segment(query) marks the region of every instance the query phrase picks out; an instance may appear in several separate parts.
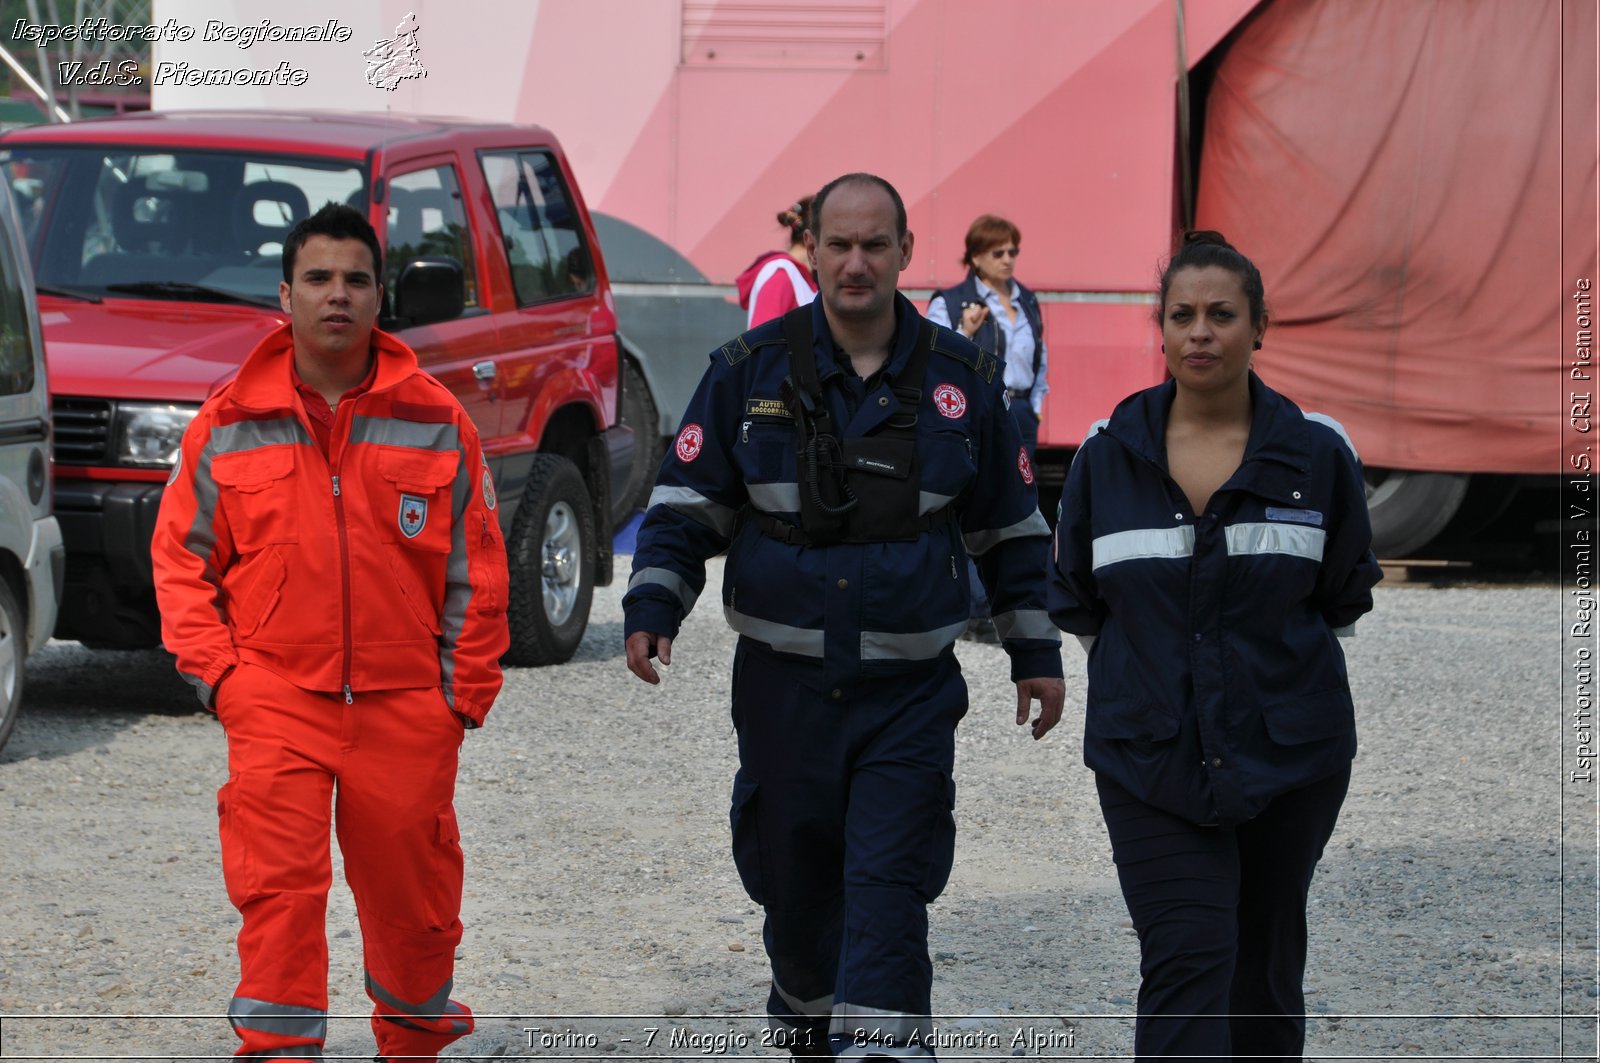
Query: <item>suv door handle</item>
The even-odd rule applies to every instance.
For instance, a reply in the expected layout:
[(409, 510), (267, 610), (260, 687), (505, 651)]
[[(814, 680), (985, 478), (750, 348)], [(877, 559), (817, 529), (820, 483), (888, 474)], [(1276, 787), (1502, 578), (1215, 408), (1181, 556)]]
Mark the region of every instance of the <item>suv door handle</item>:
[(497, 364), (490, 359), (473, 364), (472, 373), (478, 381), (486, 383), (492, 382), (497, 374)]

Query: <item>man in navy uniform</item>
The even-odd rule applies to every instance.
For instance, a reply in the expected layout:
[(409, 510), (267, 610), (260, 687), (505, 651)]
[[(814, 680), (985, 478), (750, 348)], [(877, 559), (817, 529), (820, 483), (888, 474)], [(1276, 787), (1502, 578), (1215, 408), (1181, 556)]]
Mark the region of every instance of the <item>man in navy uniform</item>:
[(705, 584), (705, 560), (725, 550), (723, 612), (740, 637), (733, 664), (732, 703), (740, 756), (731, 812), (735, 860), (748, 893), (766, 909), (765, 941), (773, 973), (767, 1010), (795, 1056), (932, 1055), (927, 908), (948, 880), (953, 861), (954, 738), (968, 695), (952, 646), (968, 619), (967, 556), (976, 557), (1017, 688), (1017, 718), (1040, 738), (1059, 721), (1064, 697), (1058, 635), (1043, 609), (1049, 529), (1038, 511), (1033, 473), (992, 357), (953, 331), (928, 323), (895, 288), (914, 247), (901, 198), (889, 183), (869, 174), (848, 174), (819, 190), (805, 244), (820, 285), (820, 299), (737, 337), (714, 354), (661, 469), (641, 530), (625, 604), (627, 666), (647, 683), (660, 681), (651, 657), (670, 665), (673, 639)]

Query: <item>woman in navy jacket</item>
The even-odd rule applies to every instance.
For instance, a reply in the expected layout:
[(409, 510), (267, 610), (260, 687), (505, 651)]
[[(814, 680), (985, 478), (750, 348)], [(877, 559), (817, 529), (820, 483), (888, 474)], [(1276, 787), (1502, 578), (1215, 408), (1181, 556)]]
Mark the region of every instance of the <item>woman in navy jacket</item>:
[(1089, 648), (1085, 759), (1094, 772), (1120, 882), (1142, 949), (1135, 1052), (1142, 1057), (1300, 1056), (1304, 1042), (1305, 911), (1309, 884), (1344, 799), (1356, 746), (1353, 709), (1339, 637), (1372, 606), (1371, 588), (1378, 580), (1359, 460), (1337, 422), (1301, 411), (1250, 371), (1267, 324), (1260, 271), (1216, 232), (1191, 232), (1162, 275), (1159, 318), (1170, 381), (1130, 396), (1093, 429), (1075, 458), (1064, 491), (1049, 602), (1052, 619)]

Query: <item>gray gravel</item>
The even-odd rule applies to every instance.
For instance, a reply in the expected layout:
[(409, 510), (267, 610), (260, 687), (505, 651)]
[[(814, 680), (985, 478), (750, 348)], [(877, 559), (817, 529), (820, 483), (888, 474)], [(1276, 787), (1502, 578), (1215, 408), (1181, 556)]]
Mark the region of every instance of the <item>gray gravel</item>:
[[(1550, 587), (1378, 588), (1378, 607), (1348, 644), (1363, 743), (1347, 805), (1313, 887), (1309, 1056), (1595, 1058), (1595, 814), (1592, 791), (1563, 784), (1571, 743), (1562, 706), (1560, 592)], [(480, 1014), (478, 1031), (451, 1049), (458, 1057), (774, 1056), (759, 1036), (766, 975), (758, 909), (743, 895), (728, 852), (727, 802), (736, 753), (725, 695), (732, 644), (711, 588), (680, 638), (664, 687), (652, 690), (626, 674), (621, 652), (620, 585), (598, 591), (588, 637), (571, 665), (513, 672), (486, 729), (466, 738), (458, 801), (469, 870), (456, 993)], [(28, 708), (0, 762), (0, 1056), (7, 1058), (221, 1058), (237, 1044), (219, 1016), (233, 987), (236, 917), (221, 888), (213, 794), (225, 776), (224, 738), (157, 653), (110, 654), (54, 642), (33, 660)], [(953, 879), (931, 915), (942, 1058), (1129, 1054), (1138, 956), (1080, 747), (1084, 685), (1081, 650), (1067, 645), (1068, 709), (1061, 728), (1037, 745), (1013, 724), (1014, 696), (999, 648), (961, 644), (974, 706), (960, 730), (957, 766), (959, 841)], [(353, 906), (341, 884), (330, 902), (332, 1010), (328, 1057), (371, 1057)]]

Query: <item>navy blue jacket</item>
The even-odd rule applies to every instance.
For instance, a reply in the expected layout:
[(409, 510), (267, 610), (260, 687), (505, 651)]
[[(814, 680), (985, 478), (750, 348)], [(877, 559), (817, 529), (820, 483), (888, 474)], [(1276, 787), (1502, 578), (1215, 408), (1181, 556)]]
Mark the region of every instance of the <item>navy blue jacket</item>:
[[(705, 585), (705, 561), (726, 548), (723, 608), (731, 628), (777, 652), (819, 662), (830, 685), (843, 686), (856, 676), (904, 670), (948, 652), (966, 625), (970, 607), (965, 558), (973, 554), (994, 605), (994, 620), (1011, 659), (1012, 679), (1061, 675), (1059, 635), (1043, 609), (1049, 537), (1015, 423), (1004, 406), (996, 360), (951, 330), (935, 327), (917, 411), (916, 459), (921, 513), (953, 505), (959, 520), (937, 524), (913, 541), (800, 547), (771, 538), (742, 515), (747, 507), (798, 524), (797, 430), (780, 397), (780, 386), (791, 370), (780, 318), (749, 331), (715, 352), (662, 464), (637, 541), (633, 572), (624, 601), (626, 634), (644, 630), (674, 636)], [(820, 299), (812, 304), (815, 361), (823, 395), (841, 438), (871, 434), (902, 407), (890, 385), (910, 357), (921, 319), (909, 300), (896, 295), (896, 330), (885, 369), (868, 384), (841, 366)]]
[[(1044, 341), (1042, 315), (1037, 297), (1034, 292), (1013, 278), (1018, 290), (1018, 305), (1033, 333), (1034, 351), (1032, 362), (1032, 382), (1028, 387), (1030, 404), (1036, 405), (1047, 389), (1047, 353)], [(935, 300), (942, 301), (944, 313), (953, 329), (960, 323), (963, 303), (983, 303), (978, 293), (976, 272), (971, 269), (958, 285), (939, 291), (930, 299), (929, 310), (933, 310)], [(1005, 336), (992, 312), (978, 328), (972, 339), (981, 349), (994, 353), (1004, 366), (1007, 359)]]
[(1305, 413), (1250, 374), (1253, 420), (1242, 464), (1197, 517), (1167, 470), (1164, 434), (1176, 386), (1170, 381), (1130, 396), (1086, 438), (1067, 477), (1057, 531), (1048, 611), (1058, 627), (1089, 637), (1085, 762), (1146, 802), (1199, 823), (1237, 823), (1253, 817), (1275, 796), (1340, 771), (1355, 755), (1354, 712), (1337, 631), (1372, 608), (1371, 588), (1382, 576), (1374, 558), (1360, 463), (1342, 428), (1327, 418)]

